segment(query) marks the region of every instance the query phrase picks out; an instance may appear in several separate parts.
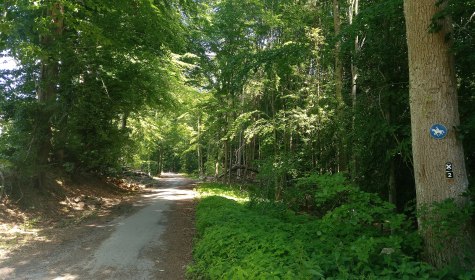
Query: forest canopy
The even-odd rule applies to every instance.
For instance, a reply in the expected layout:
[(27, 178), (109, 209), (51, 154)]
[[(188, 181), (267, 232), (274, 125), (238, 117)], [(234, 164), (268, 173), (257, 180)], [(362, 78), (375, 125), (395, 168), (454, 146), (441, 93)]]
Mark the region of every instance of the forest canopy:
[[(48, 188), (44, 175), (58, 168), (69, 173), (88, 172), (110, 175), (129, 169), (140, 169), (152, 175), (160, 175), (162, 171), (183, 172), (201, 177), (213, 177), (226, 183), (237, 182), (258, 185), (259, 195), (268, 200), (279, 202), (296, 211), (316, 214), (316, 176), (337, 173), (359, 188), (393, 204), (398, 212), (414, 215), (409, 209), (422, 200), (420, 190), (424, 184), (419, 168), (432, 160), (428, 155), (422, 162), (418, 156), (420, 149), (434, 147), (446, 141), (451, 143), (433, 172), (445, 184), (452, 184), (444, 167), (446, 163), (456, 162), (455, 184), (460, 193), (468, 191), (475, 171), (475, 3), (471, 1), (421, 1), (417, 3), (432, 7), (423, 15), (415, 15), (414, 0), (297, 1), (293, 0), (136, 0), (100, 1), (46, 0), (38, 1), (7, 0), (0, 2), (0, 53), (4, 59), (14, 59), (18, 67), (0, 68), (0, 171), (7, 179), (5, 185), (12, 189), (19, 183), (38, 189)], [(418, 83), (428, 77), (421, 77), (414, 62), (425, 46), (412, 41), (414, 34), (444, 43), (424, 48), (447, 49), (439, 58), (446, 61), (452, 88), (446, 95), (454, 97), (450, 107), (444, 98), (436, 98), (443, 109), (425, 113), (430, 119), (414, 118), (417, 108), (414, 104)], [(447, 139), (438, 141), (431, 139), (426, 122), (447, 122)], [(474, 198), (459, 199), (451, 194), (438, 200), (455, 199), (457, 205), (470, 205)], [(418, 142), (416, 134), (423, 130), (427, 142)], [(434, 83), (435, 96), (445, 90)], [(418, 123), (427, 126), (414, 131)], [(455, 118), (445, 118), (450, 110)], [(436, 266), (445, 261), (432, 260)]]

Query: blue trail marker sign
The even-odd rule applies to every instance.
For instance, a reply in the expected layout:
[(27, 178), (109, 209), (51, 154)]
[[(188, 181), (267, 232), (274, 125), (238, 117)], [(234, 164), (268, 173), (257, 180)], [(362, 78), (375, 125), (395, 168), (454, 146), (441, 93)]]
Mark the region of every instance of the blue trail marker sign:
[(444, 125), (440, 124), (434, 124), (429, 130), (430, 134), (434, 139), (438, 139), (439, 140), (445, 138), (447, 134), (447, 129)]

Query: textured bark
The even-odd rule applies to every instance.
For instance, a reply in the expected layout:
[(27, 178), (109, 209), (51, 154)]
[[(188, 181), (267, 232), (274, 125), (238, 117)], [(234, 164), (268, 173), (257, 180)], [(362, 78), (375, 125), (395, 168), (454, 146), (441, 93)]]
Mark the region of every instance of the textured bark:
[[(406, 22), (409, 57), (410, 91), (411, 123), (415, 179), (416, 187), (417, 205), (419, 209), (450, 198), (455, 199), (461, 206), (468, 201), (460, 195), (467, 190), (468, 184), (462, 144), (456, 137), (456, 128), (459, 124), (459, 118), (453, 55), (450, 52), (450, 45), (446, 36), (450, 31), (450, 23), (448, 19), (441, 23), (443, 28), (437, 33), (429, 33), (428, 28), (434, 15), (442, 7), (436, 7), (436, 1), (430, 0), (404, 0), (404, 6)], [(448, 240), (441, 245), (434, 237), (434, 229), (424, 224), (424, 218), (419, 218), (419, 227), (425, 241), (426, 257), (429, 262), (439, 267), (453, 261), (462, 256), (465, 250), (472, 247), (469, 232), (461, 232), (459, 238)], [(435, 123), (442, 123), (449, 129), (445, 138), (441, 140), (434, 139), (430, 136), (429, 129)], [(452, 162), (454, 170), (454, 179), (446, 179), (445, 166), (446, 162)]]
[(51, 119), (53, 115), (56, 101), (58, 79), (59, 73), (59, 63), (58, 59), (54, 54), (57, 52), (54, 50), (56, 42), (61, 37), (64, 26), (63, 18), (64, 12), (64, 8), (61, 3), (56, 2), (46, 9), (45, 17), (53, 22), (52, 29), (49, 34), (40, 36), (40, 45), (45, 51), (46, 55), (41, 59), (40, 80), (36, 91), (40, 110), (37, 117), (37, 123), (35, 136), (38, 145), (37, 156), (37, 165), (38, 171), (37, 184), (39, 188), (44, 188), (45, 182), (45, 169), (49, 162), (50, 153), (52, 148), (51, 139), (52, 141), (52, 128)]

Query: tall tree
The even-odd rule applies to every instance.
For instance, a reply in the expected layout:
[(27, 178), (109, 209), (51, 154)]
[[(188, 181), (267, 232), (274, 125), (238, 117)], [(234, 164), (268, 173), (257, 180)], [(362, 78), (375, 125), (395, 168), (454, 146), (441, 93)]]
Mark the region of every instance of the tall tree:
[[(358, 69), (355, 63), (353, 57), (351, 60), (351, 95), (353, 115), (352, 118), (352, 130), (355, 131), (355, 117), (357, 101), (357, 87)], [(348, 17), (349, 25), (353, 25), (354, 17), (357, 17), (359, 13), (359, 0), (350, 0), (349, 2)], [(352, 153), (350, 163), (350, 170), (353, 178), (357, 177), (356, 176), (356, 170), (357, 164), (356, 153)], [(360, 47), (359, 41), (359, 37), (360, 36), (356, 35), (354, 41), (354, 56), (357, 56), (357, 51), (358, 53)]]
[[(335, 64), (334, 68), (335, 74), (335, 94), (338, 107), (337, 110), (338, 114), (337, 115), (340, 122), (343, 118), (343, 115), (345, 103), (343, 97), (343, 66), (341, 58), (341, 45), (340, 38), (338, 38), (341, 34), (340, 4), (340, 0), (333, 0), (333, 12), (334, 32), (336, 37), (335, 50), (334, 57), (335, 55)], [(339, 130), (337, 135), (338, 139), (337, 154), (338, 152), (338, 171), (344, 172), (347, 171), (347, 162), (345, 142), (345, 132), (342, 126), (338, 126)]]
[(435, 234), (439, 229), (428, 220), (444, 219), (437, 213), (433, 213), (432, 206), (436, 203), (451, 199), (461, 208), (468, 202), (468, 198), (461, 196), (467, 191), (468, 185), (462, 143), (457, 137), (456, 129), (459, 125), (459, 118), (457, 94), (457, 87), (453, 56), (450, 51), (450, 43), (447, 39), (451, 32), (451, 23), (448, 17), (440, 19), (438, 23), (439, 30), (429, 32), (434, 16), (444, 8), (444, 4), (438, 5), (433, 0), (404, 0), (404, 6), (406, 22), (409, 63), (411, 120), (412, 140), (417, 203), (418, 209), (430, 209), (425, 216), (419, 218), (419, 226), (425, 241), (425, 251), (427, 260), (437, 266), (442, 266), (451, 262), (459, 260), (463, 257), (466, 249), (473, 248), (473, 236), (469, 231), (469, 224), (464, 226), (458, 238), (447, 240), (442, 244)]
[(8, 75), (8, 79), (0, 79), (2, 89), (9, 97), (1, 100), (3, 119), (11, 124), (3, 135), (22, 141), (8, 140), (15, 146), (8, 149), (0, 147), (5, 156), (20, 166), (26, 175), (36, 176), (39, 185), (43, 186), (44, 169), (51, 164), (79, 167), (88, 170), (107, 170), (118, 165), (131, 139), (130, 128), (127, 117), (132, 116), (151, 107), (164, 109), (175, 100), (172, 93), (182, 81), (176, 75), (172, 61), (172, 53), (183, 52), (186, 44), (184, 34), (186, 12), (194, 5), (189, 1), (150, 1), (146, 0), (88, 1), (49, 0), (41, 1), (11, 0), (0, 3), (0, 52), (7, 53), (20, 63), (18, 70), (7, 72), (0, 68), (0, 75)]
[(37, 162), (39, 170), (38, 174), (37, 183), (40, 188), (43, 188), (45, 183), (44, 173), (44, 169), (49, 160), (49, 156), (52, 146), (51, 142), (52, 138), (52, 125), (51, 120), (55, 106), (57, 94), (57, 88), (59, 81), (59, 43), (63, 34), (64, 22), (64, 8), (62, 3), (58, 1), (49, 1), (45, 6), (42, 12), (43, 16), (42, 19), (45, 23), (45, 31), (40, 33), (40, 45), (43, 49), (39, 79), (39, 84), (36, 91), (39, 104), (40, 104), (40, 110), (36, 125), (35, 134), (35, 139), (38, 144), (37, 158)]

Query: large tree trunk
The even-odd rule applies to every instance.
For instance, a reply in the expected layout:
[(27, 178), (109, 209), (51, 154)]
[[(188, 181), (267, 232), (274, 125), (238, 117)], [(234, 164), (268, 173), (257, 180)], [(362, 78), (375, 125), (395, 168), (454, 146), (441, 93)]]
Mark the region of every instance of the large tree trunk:
[[(409, 57), (410, 91), (411, 122), (415, 180), (416, 186), (417, 205), (420, 210), (447, 199), (453, 199), (462, 207), (468, 200), (460, 195), (467, 191), (468, 184), (462, 144), (457, 138), (455, 129), (459, 124), (459, 119), (454, 62), (447, 36), (450, 32), (450, 22), (446, 18), (442, 23), (442, 29), (438, 32), (432, 33), (428, 31), (432, 18), (441, 7), (436, 7), (436, 1), (430, 0), (404, 0), (404, 6), (406, 22)], [(425, 241), (426, 257), (429, 262), (439, 267), (463, 257), (465, 250), (473, 248), (473, 243), (470, 236), (468, 223), (461, 231), (459, 237), (448, 240), (437, 240), (435, 233), (439, 229), (424, 222), (430, 217), (435, 219), (443, 217), (434, 213), (419, 218), (419, 226)], [(431, 137), (430, 129), (433, 124), (443, 124), (447, 129), (446, 137), (438, 140)], [(453, 169), (453, 178), (446, 178), (451, 174), (446, 174), (446, 163), (452, 163)]]
[(37, 179), (37, 184), (40, 189), (44, 188), (45, 182), (45, 169), (49, 162), (50, 153), (52, 148), (51, 139), (52, 141), (52, 128), (51, 119), (54, 113), (57, 93), (57, 89), (59, 74), (59, 63), (55, 44), (62, 34), (64, 22), (63, 21), (64, 9), (61, 3), (56, 2), (47, 7), (45, 13), (45, 17), (53, 22), (52, 30), (48, 34), (40, 36), (40, 44), (46, 54), (41, 59), (40, 80), (36, 91), (39, 105), (41, 105), (39, 113), (37, 117), (37, 123), (35, 135), (38, 147), (37, 154), (37, 166), (38, 170)]

